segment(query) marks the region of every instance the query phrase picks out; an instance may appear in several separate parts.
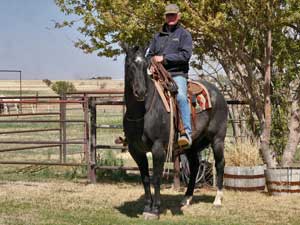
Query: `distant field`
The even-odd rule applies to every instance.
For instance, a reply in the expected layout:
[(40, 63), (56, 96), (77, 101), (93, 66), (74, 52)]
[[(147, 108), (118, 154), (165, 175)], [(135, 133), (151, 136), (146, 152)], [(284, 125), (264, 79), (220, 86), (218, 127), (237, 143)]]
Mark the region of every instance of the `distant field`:
[[(75, 86), (75, 88), (79, 91), (87, 91), (105, 89), (123, 89), (124, 85), (122, 80), (69, 80), (69, 82), (72, 82)], [(24, 95), (33, 95), (37, 94), (42, 95), (55, 95), (55, 93), (41, 80), (23, 80), (22, 83), (22, 90)], [(14, 95), (18, 95), (19, 87), (20, 84), (18, 80), (0, 80), (0, 94)], [(53, 83), (57, 80), (52, 80)]]

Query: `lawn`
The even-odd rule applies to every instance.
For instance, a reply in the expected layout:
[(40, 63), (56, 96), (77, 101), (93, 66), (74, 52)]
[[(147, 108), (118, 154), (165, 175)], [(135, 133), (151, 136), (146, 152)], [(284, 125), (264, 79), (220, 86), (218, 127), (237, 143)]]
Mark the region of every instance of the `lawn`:
[[(143, 189), (138, 177), (127, 176), (124, 172), (98, 173), (100, 179), (96, 185), (87, 184), (85, 167), (61, 167), (14, 165), (0, 165), (0, 224), (28, 224), (32, 225), (45, 224), (62, 224), (66, 225), (71, 224), (118, 224), (122, 225), (129, 224), (186, 224), (213, 225), (238, 224), (242, 225), (253, 224), (265, 225), (270, 224), (300, 224), (300, 220), (297, 216), (300, 211), (300, 195), (296, 195), (277, 197), (270, 196), (265, 193), (246, 193), (225, 191), (223, 208), (214, 208), (212, 204), (216, 192), (213, 188), (197, 189), (195, 193), (194, 204), (183, 211), (179, 209), (179, 204), (184, 194), (184, 190), (177, 192), (172, 189), (170, 182), (165, 182), (162, 186), (162, 212), (160, 221), (146, 221), (142, 218), (143, 200)], [(0, 153), (0, 160), (39, 160), (57, 162), (59, 158), (58, 148), (43, 148), (45, 149), (27, 150), (18, 152)], [(97, 124), (122, 124), (122, 107), (118, 106), (105, 107), (99, 106), (97, 112)], [(60, 139), (58, 133), (24, 133), (26, 134), (2, 135), (0, 140), (47, 140), (56, 141)], [(58, 128), (60, 124), (50, 123), (46, 124), (34, 123), (0, 123), (0, 131), (9, 131), (31, 129)], [(113, 144), (116, 137), (123, 136), (122, 129), (100, 129), (97, 133), (97, 144)], [(67, 150), (68, 154), (67, 162), (83, 162), (82, 145), (70, 145)], [(29, 82), (24, 88), (28, 95), (38, 91), (41, 95), (51, 94), (47, 86), (40, 81), (38, 82)], [(83, 124), (68, 124), (67, 129), (67, 140), (82, 140), (83, 132)], [(67, 113), (67, 119), (83, 119), (83, 113), (81, 105), (71, 105)], [(130, 166), (135, 165), (128, 153), (125, 154), (115, 150), (109, 157), (113, 160), (122, 159), (124, 164)], [(103, 80), (92, 83), (77, 80), (76, 87), (85, 90), (95, 89), (103, 86)], [(58, 108), (40, 106), (38, 112), (58, 111)], [(7, 84), (2, 81), (2, 89), (8, 95), (19, 86), (7, 90)], [(58, 117), (41, 117), (35, 116), (34, 118), (26, 117), (28, 119), (58, 119)], [(98, 159), (104, 158), (106, 151), (98, 150)], [(0, 149), (18, 146), (14, 145), (0, 144)], [(120, 88), (122, 83), (115, 83), (115, 88)], [(16, 120), (22, 117), (9, 117)], [(107, 85), (111, 87), (108, 80)], [(233, 132), (229, 130), (229, 134)]]
[(116, 183), (103, 181), (95, 185), (87, 184), (81, 181), (49, 180), (47, 182), (39, 181), (41, 182), (8, 181), (2, 180), (0, 184), (0, 224), (54, 224), (71, 224), (101, 224), (105, 225), (112, 224), (118, 224), (122, 225), (129, 224), (202, 224), (218, 225), (231, 224), (239, 224), (243, 225), (250, 224), (276, 224), (280, 225), (285, 224), (299, 224), (300, 220), (297, 216), (300, 210), (300, 200), (299, 196), (294, 196), (272, 197), (264, 193), (243, 193), (239, 192), (225, 191), (225, 196), (224, 203), (222, 208), (214, 208), (212, 204), (215, 192), (213, 189), (204, 189), (196, 191), (193, 205), (183, 211), (180, 210), (179, 203), (183, 196), (183, 192), (176, 192), (171, 189), (169, 184), (164, 185), (162, 189), (162, 212), (160, 221), (144, 221), (141, 214), (143, 206), (143, 188), (138, 182), (120, 182)]

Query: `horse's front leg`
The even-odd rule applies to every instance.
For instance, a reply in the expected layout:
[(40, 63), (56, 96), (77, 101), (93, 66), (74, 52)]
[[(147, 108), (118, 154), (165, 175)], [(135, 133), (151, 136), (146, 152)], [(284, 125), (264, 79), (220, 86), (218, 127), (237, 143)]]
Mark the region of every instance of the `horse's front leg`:
[(153, 167), (153, 181), (154, 189), (155, 193), (154, 194), (152, 210), (150, 216), (149, 214), (147, 219), (159, 219), (160, 209), (161, 204), (160, 193), (160, 187), (163, 170), (166, 155), (165, 152), (163, 145), (160, 141), (156, 141), (153, 145), (152, 149)]
[(145, 204), (143, 212), (144, 215), (148, 213), (151, 213), (152, 207), (152, 199), (150, 187), (150, 178), (149, 173), (148, 162), (147, 158), (146, 153), (140, 151), (129, 144), (129, 151), (131, 155), (137, 164), (139, 168), (142, 181), (144, 187), (145, 195)]

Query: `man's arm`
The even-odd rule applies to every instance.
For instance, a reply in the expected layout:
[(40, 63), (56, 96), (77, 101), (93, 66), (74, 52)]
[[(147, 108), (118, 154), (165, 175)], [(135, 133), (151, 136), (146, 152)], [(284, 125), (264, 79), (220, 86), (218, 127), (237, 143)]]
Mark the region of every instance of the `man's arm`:
[(189, 61), (192, 55), (192, 38), (190, 34), (191, 33), (186, 32), (183, 36), (181, 42), (182, 43), (178, 53), (176, 53), (168, 54), (164, 55), (164, 63), (167, 64), (175, 64), (185, 63)]

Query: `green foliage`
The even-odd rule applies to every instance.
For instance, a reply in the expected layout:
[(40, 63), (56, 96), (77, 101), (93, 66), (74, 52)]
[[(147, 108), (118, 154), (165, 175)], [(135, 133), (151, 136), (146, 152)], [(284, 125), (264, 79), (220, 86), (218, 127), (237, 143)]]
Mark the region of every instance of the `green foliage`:
[[(99, 56), (113, 57), (122, 53), (122, 51), (118, 45), (124, 43), (146, 45), (154, 32), (159, 29), (163, 20), (164, 1), (141, 1), (117, 0), (111, 1), (105, 0), (73, 1), (55, 0), (56, 4), (60, 7), (61, 11), (67, 15), (76, 15), (82, 23), (77, 27), (78, 31), (84, 35), (86, 39), (81, 39), (76, 42), (74, 46), (81, 48), (86, 53), (97, 52)], [(56, 27), (75, 26), (77, 20), (72, 20), (70, 21), (64, 21), (60, 23), (56, 23)]]
[[(218, 62), (221, 66), (228, 78), (237, 98), (249, 101), (250, 105), (250, 117), (252, 121), (258, 120), (258, 126), (251, 126), (253, 133), (259, 136), (264, 126), (265, 117), (264, 112), (264, 79), (266, 64), (266, 47), (267, 33), (270, 29), (272, 33), (273, 52), (272, 57), (272, 95), (274, 113), (272, 123), (272, 138), (271, 142), (278, 153), (282, 151), (286, 139), (285, 135), (287, 130), (286, 123), (288, 119), (288, 113), (291, 85), (295, 79), (299, 79), (300, 39), (300, 0), (267, 1), (247, 0), (242, 1), (238, 0), (225, 1), (217, 0), (195, 1), (182, 1), (176, 0), (171, 3), (178, 3), (182, 13), (182, 24), (191, 32), (194, 42), (194, 66), (201, 69), (207, 60)], [(77, 41), (76, 46), (88, 53), (97, 51), (99, 56), (114, 57), (122, 53), (122, 44), (137, 45), (135, 44), (147, 45), (155, 32), (159, 30), (164, 20), (163, 15), (164, 7), (170, 1), (138, 0), (117, 0), (113, 1), (103, 0), (78, 0), (74, 1), (64, 0), (55, 0), (56, 3), (64, 14), (75, 16), (77, 20), (65, 21), (56, 24), (56, 27), (77, 26), (78, 31), (86, 37)]]
[(272, 123), (271, 136), (271, 144), (273, 147), (273, 149), (276, 154), (276, 158), (277, 162), (281, 163), (281, 157), (283, 153), (285, 146), (287, 142), (288, 126), (288, 110), (286, 102), (284, 102), (284, 98), (279, 98), (281, 99), (277, 99), (276, 103), (273, 103)]
[(73, 83), (66, 81), (58, 81), (54, 82), (51, 86), (52, 90), (58, 94), (59, 95), (66, 94), (64, 93), (72, 92), (76, 91), (76, 89)]
[(100, 157), (100, 153), (97, 157), (98, 158), (97, 162), (99, 166), (123, 166), (124, 164), (123, 160), (119, 158), (117, 158), (115, 152), (111, 150), (105, 150), (101, 155)]
[[(101, 154), (102, 155), (98, 154), (97, 159), (97, 165), (100, 166), (124, 166), (124, 162), (123, 159), (117, 158), (115, 152), (111, 150), (106, 150)], [(117, 181), (122, 181), (127, 178), (127, 176), (126, 171), (122, 170), (112, 170), (106, 169), (108, 170), (99, 169), (101, 170), (97, 170), (97, 180), (105, 179), (107, 177), (110, 179)]]

